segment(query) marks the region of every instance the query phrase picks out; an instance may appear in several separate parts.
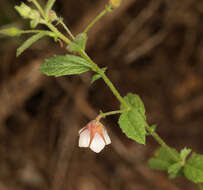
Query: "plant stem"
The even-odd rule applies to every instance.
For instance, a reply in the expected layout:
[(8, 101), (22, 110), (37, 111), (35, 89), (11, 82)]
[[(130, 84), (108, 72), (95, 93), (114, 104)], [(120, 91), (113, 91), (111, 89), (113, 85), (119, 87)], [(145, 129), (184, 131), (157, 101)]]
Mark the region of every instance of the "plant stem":
[(127, 111), (125, 110), (115, 110), (117, 111), (112, 111), (104, 113), (102, 111), (100, 114), (102, 118), (105, 118), (106, 116), (118, 114), (125, 112)]
[(92, 67), (93, 71), (94, 71), (101, 75), (101, 76), (107, 85), (111, 90), (113, 93), (117, 98), (120, 102), (120, 103), (124, 105), (127, 110), (131, 109), (130, 108), (129, 106), (124, 100), (113, 84), (102, 70), (102, 69), (99, 68), (91, 59), (86, 53), (84, 50), (81, 50), (80, 53), (80, 55), (92, 65)]
[(44, 11), (40, 5), (37, 1), (38, 0), (28, 0), (33, 3), (39, 11), (44, 18), (46, 19), (46, 14), (45, 16)]
[(57, 35), (55, 36), (57, 36), (62, 39), (62, 40), (68, 44), (69, 44), (72, 42), (64, 35), (52, 24), (48, 22), (46, 22), (47, 27)]
[(62, 19), (60, 19), (59, 23), (61, 24), (70, 36), (74, 41), (75, 38), (74, 36), (69, 29), (64, 23)]
[(22, 30), (21, 33), (23, 34), (34, 33), (47, 32), (45, 33), (56, 34), (52, 32), (47, 30), (48, 31), (44, 30)]
[(85, 29), (84, 32), (87, 33), (92, 26), (99, 20), (108, 12), (111, 10), (111, 6), (109, 5), (107, 6), (106, 6), (104, 10), (101, 11), (101, 13), (98, 13), (100, 14), (96, 16), (89, 24)]
[(181, 160), (176, 154), (175, 155), (171, 148), (167, 145), (159, 135), (153, 130), (151, 128), (147, 123), (146, 121), (146, 127), (147, 131), (151, 134), (158, 143), (167, 150), (169, 154), (173, 157), (175, 161), (180, 162)]
[(198, 183), (197, 185), (199, 189), (199, 190), (203, 190), (203, 188), (202, 184)]
[(45, 8), (45, 14), (47, 18), (49, 13), (49, 12), (52, 8), (56, 0), (48, 0), (48, 1)]

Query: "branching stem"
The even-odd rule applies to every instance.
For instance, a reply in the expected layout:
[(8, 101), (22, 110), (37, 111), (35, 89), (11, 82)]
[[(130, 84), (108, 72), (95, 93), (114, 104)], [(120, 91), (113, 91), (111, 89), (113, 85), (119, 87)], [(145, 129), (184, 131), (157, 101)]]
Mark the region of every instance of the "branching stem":
[[(104, 117), (115, 114), (117, 114), (121, 113), (125, 111), (129, 111), (131, 108), (125, 101), (113, 84), (110, 80), (98, 65), (89, 57), (85, 51), (81, 49), (78, 53), (87, 61), (89, 62), (92, 67), (92, 70), (99, 74), (110, 89), (115, 96), (125, 108), (125, 110), (112, 111), (110, 112), (105, 113), (101, 113), (101, 116)], [(163, 140), (155, 131), (151, 129), (147, 122), (145, 123), (146, 129), (162, 147), (164, 147), (168, 152), (177, 162), (181, 162), (181, 160), (173, 151)], [(45, 17), (45, 21), (48, 28), (59, 38), (64, 41), (67, 45), (71, 43), (71, 41), (56, 28), (52, 23), (48, 22), (44, 13), (40, 6), (36, 1), (37, 0), (31, 0), (36, 6), (44, 17)], [(84, 32), (88, 32), (89, 29), (101, 18), (108, 12), (111, 10), (111, 6), (106, 6), (106, 8), (88, 25), (84, 31)], [(64, 27), (70, 36), (74, 39), (74, 37), (66, 25), (61, 21), (62, 26)], [(198, 185), (199, 189), (200, 187), (202, 188), (201, 184)], [(51, 1), (54, 2), (53, 0)]]
[[(129, 105), (128, 105), (110, 80), (102, 70), (102, 69), (98, 67), (96, 63), (94, 63), (90, 57), (89, 57), (85, 51), (81, 49), (81, 50), (79, 53), (83, 58), (91, 64), (92, 68), (92, 70), (96, 72), (101, 75), (101, 76), (107, 85), (111, 90), (112, 92), (120, 102), (126, 109), (126, 111), (131, 109)], [(162, 139), (156, 132), (154, 132), (146, 122), (146, 128), (147, 130), (161, 146), (165, 147), (168, 152), (174, 159), (175, 160), (179, 162), (181, 161), (179, 157), (176, 156), (172, 150)], [(57, 33), (57, 36), (61, 38), (63, 40), (68, 44), (70, 43), (70, 40), (64, 36), (61, 32), (59, 32), (57, 28), (50, 23), (47, 23), (47, 25), (53, 32)], [(109, 115), (121, 113), (120, 109), (119, 111), (109, 112), (102, 116), (107, 116)]]
[(74, 41), (75, 38), (74, 35), (72, 33), (69, 29), (65, 24), (61, 18), (59, 21), (59, 22), (64, 28), (66, 31)]

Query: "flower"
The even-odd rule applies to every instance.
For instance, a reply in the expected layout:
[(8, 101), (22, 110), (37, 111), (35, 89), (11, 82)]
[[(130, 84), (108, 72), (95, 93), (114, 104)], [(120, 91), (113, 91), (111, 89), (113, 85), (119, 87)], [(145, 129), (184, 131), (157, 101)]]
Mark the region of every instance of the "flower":
[(113, 8), (118, 8), (120, 6), (121, 0), (110, 0), (109, 3), (109, 5)]
[(107, 145), (111, 143), (111, 141), (106, 129), (105, 128), (102, 123), (99, 122), (100, 117), (99, 115), (96, 119), (90, 122), (84, 127), (80, 130), (79, 131), (79, 147), (88, 147), (93, 151), (97, 153), (98, 153)]

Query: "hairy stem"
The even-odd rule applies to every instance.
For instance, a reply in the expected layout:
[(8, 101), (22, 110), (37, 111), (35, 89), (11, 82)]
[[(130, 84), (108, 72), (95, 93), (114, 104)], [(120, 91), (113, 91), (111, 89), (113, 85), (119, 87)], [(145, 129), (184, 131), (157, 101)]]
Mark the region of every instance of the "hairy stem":
[(46, 14), (45, 16), (44, 11), (40, 5), (36, 0), (28, 0), (33, 3), (39, 11), (44, 18), (46, 18)]
[(45, 8), (45, 14), (47, 18), (49, 13), (49, 12), (52, 8), (56, 0), (48, 0), (48, 1)]
[(59, 22), (62, 26), (63, 26), (66, 31), (74, 41), (75, 38), (74, 35), (72, 33), (69, 29), (65, 24), (61, 18)]
[(122, 104), (126, 107), (125, 108), (129, 110), (130, 108), (126, 102), (124, 100), (113, 84), (102, 70), (102, 69), (99, 68), (96, 63), (94, 63), (91, 59), (86, 53), (84, 50), (81, 50), (80, 53), (81, 56), (85, 59), (92, 65), (92, 69), (99, 74), (100, 74), (103, 79), (107, 85), (111, 90), (113, 93), (117, 98), (120, 102)]
[(56, 34), (56, 36), (60, 38), (65, 42), (68, 44), (69, 44), (72, 42), (64, 35), (52, 24), (48, 22), (46, 22), (47, 27)]
[(175, 161), (180, 162), (181, 160), (176, 154), (175, 155), (171, 148), (167, 145), (159, 135), (152, 129), (151, 128), (146, 121), (146, 128), (147, 130), (154, 138), (162, 147), (164, 147), (173, 158)]
[(46, 32), (48, 35), (48, 33), (53, 35), (54, 34), (54, 35), (56, 34), (52, 32), (48, 30), (22, 30), (21, 33), (24, 34), (35, 33)]
[(98, 14), (99, 15), (95, 17), (89, 24), (85, 29), (84, 32), (87, 33), (92, 26), (98, 21), (108, 12), (111, 10), (111, 6), (109, 5), (107, 6), (106, 6), (104, 10), (100, 11), (102, 12)]
[(107, 116), (118, 114), (128, 111), (126, 110), (115, 110), (117, 111), (112, 111), (104, 113), (102, 111), (100, 114), (102, 118), (105, 118)]

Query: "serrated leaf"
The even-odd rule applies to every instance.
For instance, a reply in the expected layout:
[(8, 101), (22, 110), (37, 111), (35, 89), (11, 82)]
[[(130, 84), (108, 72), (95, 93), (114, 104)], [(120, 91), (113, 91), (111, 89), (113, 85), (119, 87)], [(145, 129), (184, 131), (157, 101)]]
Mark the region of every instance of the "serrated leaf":
[(168, 170), (169, 178), (172, 179), (180, 175), (180, 171), (182, 167), (183, 166), (179, 163), (177, 163), (170, 165), (168, 168)]
[(44, 64), (40, 66), (40, 71), (49, 76), (56, 76), (56, 77), (65, 75), (69, 75), (80, 74), (85, 72), (91, 69), (91, 67), (88, 62), (84, 59), (78, 56), (70, 55), (67, 55), (63, 56), (55, 56), (51, 58), (46, 60)]
[(78, 34), (72, 42), (68, 45), (68, 49), (72, 52), (77, 52), (81, 50), (81, 49), (84, 50), (85, 50), (87, 39), (87, 34), (85, 33), (80, 33), (82, 34)]
[(187, 178), (188, 179), (194, 182), (195, 183), (202, 183), (203, 181), (203, 155), (198, 154), (194, 153), (192, 155), (187, 161), (184, 167), (184, 174)]
[[(95, 82), (97, 80), (101, 78), (101, 75), (99, 74), (94, 74), (91, 80), (91, 84)], [(103, 73), (105, 72), (107, 68), (106, 67), (101, 69)]]
[(120, 126), (120, 127), (127, 137), (131, 138), (132, 139), (141, 144), (145, 144), (145, 139), (146, 133), (145, 126), (145, 122), (142, 115), (139, 113), (137, 109), (133, 108), (131, 108), (131, 110), (127, 112), (125, 112), (121, 114), (118, 122)]
[(41, 32), (39, 33), (34, 35), (25, 41), (17, 50), (17, 57), (21, 54), (34, 43), (45, 36), (46, 35), (48, 34), (45, 32)]
[[(146, 120), (145, 112), (145, 108), (143, 103), (141, 99), (137, 94), (129, 93), (124, 97), (124, 99), (129, 105), (137, 110), (138, 110), (138, 113), (139, 111)], [(121, 105), (121, 109), (124, 109), (123, 105)]]
[(191, 150), (192, 149), (189, 149), (185, 148), (181, 150), (180, 153), (180, 158), (184, 161), (185, 161), (186, 157), (190, 154)]
[[(174, 159), (171, 154), (169, 154), (167, 150), (163, 147), (160, 148), (156, 151), (155, 152), (154, 158), (151, 158), (148, 162), (149, 167), (153, 169), (160, 170), (168, 170), (169, 167), (174, 164), (177, 163)], [(174, 149), (172, 149), (170, 150), (174, 153), (172, 154), (175, 154), (178, 158), (179, 156), (178, 152)]]
[[(120, 116), (119, 120), (119, 124), (122, 130), (125, 134), (128, 137), (132, 139), (141, 144), (145, 144), (146, 135), (146, 131), (145, 126), (146, 128), (146, 123), (145, 118), (146, 120), (144, 105), (138, 95), (130, 93), (128, 93), (124, 98), (125, 102), (132, 108), (127, 112), (123, 112)], [(125, 109), (124, 108), (123, 104), (122, 106), (121, 104), (121, 110)]]

